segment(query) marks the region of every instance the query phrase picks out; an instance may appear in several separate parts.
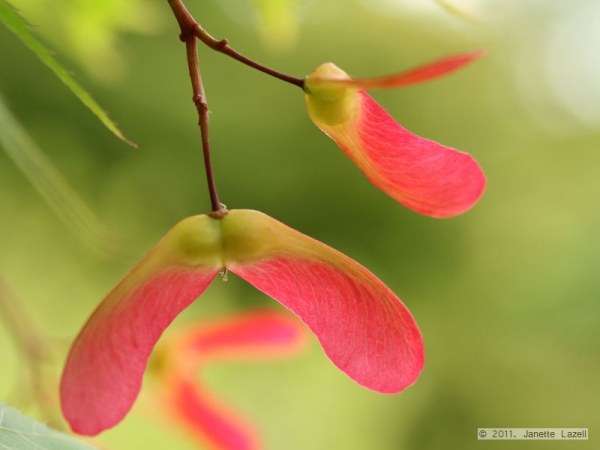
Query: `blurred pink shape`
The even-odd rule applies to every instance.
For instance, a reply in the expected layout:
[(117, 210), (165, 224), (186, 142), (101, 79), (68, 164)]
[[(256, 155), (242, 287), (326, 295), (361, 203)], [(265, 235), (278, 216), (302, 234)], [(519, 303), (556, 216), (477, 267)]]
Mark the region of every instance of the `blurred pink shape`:
[(160, 397), (168, 423), (181, 429), (202, 446), (217, 450), (255, 450), (263, 448), (255, 428), (246, 420), (211, 394), (197, 379), (198, 368), (205, 363), (230, 360), (241, 361), (271, 360), (295, 355), (305, 347), (307, 335), (304, 326), (288, 314), (272, 311), (254, 311), (254, 312), (203, 323), (183, 329), (161, 349), (159, 355), (160, 379), (163, 393)]

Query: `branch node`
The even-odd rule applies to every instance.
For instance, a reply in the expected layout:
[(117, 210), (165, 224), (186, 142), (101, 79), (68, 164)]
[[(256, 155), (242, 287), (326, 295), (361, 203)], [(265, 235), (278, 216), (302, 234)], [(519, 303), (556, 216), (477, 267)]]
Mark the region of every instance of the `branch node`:
[(220, 219), (224, 217), (228, 214), (228, 210), (226, 208), (222, 207), (221, 209), (214, 211), (210, 211), (212, 212), (208, 213), (208, 216), (211, 217), (215, 219)]

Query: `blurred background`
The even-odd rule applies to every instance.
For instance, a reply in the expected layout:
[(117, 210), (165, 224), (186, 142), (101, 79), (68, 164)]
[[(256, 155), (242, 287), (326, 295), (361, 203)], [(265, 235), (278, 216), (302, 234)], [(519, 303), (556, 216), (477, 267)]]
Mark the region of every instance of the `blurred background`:
[[(470, 212), (452, 219), (436, 220), (413, 213), (379, 191), (308, 118), (301, 91), (200, 46), (200, 65), (210, 108), (214, 168), (220, 198), (229, 208), (257, 209), (347, 254), (379, 276), (410, 308), (424, 334), (427, 364), (418, 382), (400, 395), (384, 396), (359, 387), (331, 364), (313, 337), (307, 352), (285, 361), (207, 365), (199, 375), (213, 392), (254, 423), (268, 449), (473, 449), (485, 445), (475, 440), (477, 427), (590, 427), (590, 442), (554, 442), (553, 448), (592, 448), (600, 420), (600, 232), (600, 4), (595, 0), (345, 0), (187, 0), (187, 7), (207, 31), (252, 59), (294, 76), (305, 76), (323, 62), (331, 61), (355, 77), (382, 75), (404, 70), (452, 54), (487, 48), (489, 56), (449, 76), (407, 89), (371, 93), (401, 124), (415, 133), (475, 155), (489, 179), (486, 194)], [(60, 342), (46, 373), (57, 381), (69, 344), (99, 301), (172, 226), (184, 217), (210, 211), (184, 46), (178, 41), (178, 27), (165, 0), (89, 1), (12, 0), (62, 62), (139, 147), (133, 148), (115, 138), (12, 33), (0, 26), (0, 89), (4, 102), (38, 148), (70, 183), (85, 225), (77, 225), (37, 193), (45, 188), (29, 181), (8, 151), (0, 151), (0, 274), (41, 330)], [(173, 328), (197, 319), (208, 319), (260, 306), (278, 309), (278, 304), (232, 274), (226, 283), (217, 282), (177, 320)], [(198, 449), (185, 436), (155, 423), (138, 407), (122, 424), (102, 435), (101, 442), (111, 449)], [(0, 321), (0, 401), (20, 406), (23, 359), (5, 322)], [(545, 442), (514, 442), (495, 445), (519, 449), (546, 449)]]

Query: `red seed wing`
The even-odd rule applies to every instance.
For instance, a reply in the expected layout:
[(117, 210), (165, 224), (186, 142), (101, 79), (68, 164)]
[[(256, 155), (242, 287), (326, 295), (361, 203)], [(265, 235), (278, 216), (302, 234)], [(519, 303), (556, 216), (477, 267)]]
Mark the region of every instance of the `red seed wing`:
[(259, 229), (248, 232), (268, 239), (270, 246), (261, 257), (254, 261), (227, 261), (227, 267), (232, 271), (297, 314), (315, 334), (332, 362), (356, 382), (370, 389), (384, 393), (398, 393), (415, 382), (424, 364), (422, 336), (409, 310), (379, 279), (359, 264), (337, 251), (288, 227), (261, 213), (244, 211), (256, 215), (262, 223)]
[(368, 177), (373, 184), (404, 205), (420, 213), (434, 217), (443, 218), (463, 213), (474, 205), (483, 193), (486, 183), (485, 176), (479, 165), (471, 155), (420, 137), (403, 128), (374, 100), (364, 92), (359, 92), (361, 99), (361, 114), (356, 127), (356, 134), (349, 139), (344, 135), (338, 142), (335, 135), (331, 135), (348, 155)]
[(139, 393), (148, 358), (159, 337), (176, 316), (200, 295), (205, 290), (221, 268), (219, 258), (199, 257), (181, 251), (195, 245), (193, 251), (209, 254), (213, 249), (196, 239), (196, 232), (202, 233), (207, 222), (207, 216), (197, 216), (183, 221), (161, 240), (115, 288), (103, 301), (92, 315), (73, 344), (62, 376), (60, 392), (63, 413), (74, 432), (87, 435), (94, 435), (117, 424), (131, 408)]

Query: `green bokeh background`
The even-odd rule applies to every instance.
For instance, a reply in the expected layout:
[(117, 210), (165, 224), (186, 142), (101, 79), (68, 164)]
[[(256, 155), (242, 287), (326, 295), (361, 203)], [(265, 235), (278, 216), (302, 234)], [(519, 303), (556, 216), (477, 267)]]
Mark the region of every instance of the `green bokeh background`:
[[(477, 427), (590, 427), (589, 442), (553, 442), (552, 449), (596, 448), (600, 405), (600, 263), (600, 122), (597, 109), (584, 118), (565, 106), (563, 84), (550, 82), (553, 36), (570, 23), (585, 31), (591, 12), (599, 12), (593, 0), (541, 2), (463, 2), (466, 9), (479, 19), (477, 25), (465, 22), (433, 3), (417, 10), (407, 2), (309, 2), (294, 45), (285, 52), (272, 52), (249, 21), (235, 19), (218, 1), (188, 1), (188, 8), (213, 36), (228, 38), (233, 47), (247, 56), (286, 73), (303, 76), (325, 61), (332, 61), (354, 76), (384, 75), (450, 54), (484, 48), (491, 53), (484, 59), (446, 78), (402, 90), (373, 92), (373, 96), (404, 126), (416, 133), (473, 154), (488, 175), (488, 191), (471, 211), (453, 219), (437, 220), (412, 213), (375, 188), (306, 115), (302, 92), (201, 46), (200, 64), (210, 107), (214, 167), (220, 198), (230, 208), (257, 209), (349, 255), (379, 276), (411, 309), (424, 335), (427, 365), (417, 383), (401, 394), (387, 397), (359, 387), (333, 366), (313, 338), (307, 353), (284, 362), (207, 366), (201, 375), (207, 385), (257, 425), (268, 449), (403, 449), (548, 448), (548, 442), (477, 442)], [(100, 300), (159, 238), (180, 219), (210, 210), (205, 184), (196, 114), (193, 106), (183, 47), (166, 1), (147, 1), (166, 18), (152, 35), (120, 33), (117, 47), (126, 67), (118, 80), (103, 81), (79, 67), (76, 59), (61, 58), (139, 148), (134, 150), (111, 135), (47, 69), (7, 30), (0, 26), (0, 90), (16, 116), (118, 240), (122, 253), (107, 259), (89, 250), (53, 213), (4, 153), (0, 152), (0, 271), (47, 333), (72, 339)], [(275, 302), (231, 274), (227, 283), (217, 282), (176, 321), (175, 325), (260, 306), (280, 308)], [(138, 408), (121, 424), (101, 437), (113, 449), (195, 449), (184, 436), (159, 426)], [(18, 354), (5, 325), (0, 321), (0, 402), (10, 398), (19, 374)], [(564, 78), (593, 98), (600, 89), (597, 66), (576, 67), (566, 60)], [(584, 52), (575, 39), (571, 53)]]

